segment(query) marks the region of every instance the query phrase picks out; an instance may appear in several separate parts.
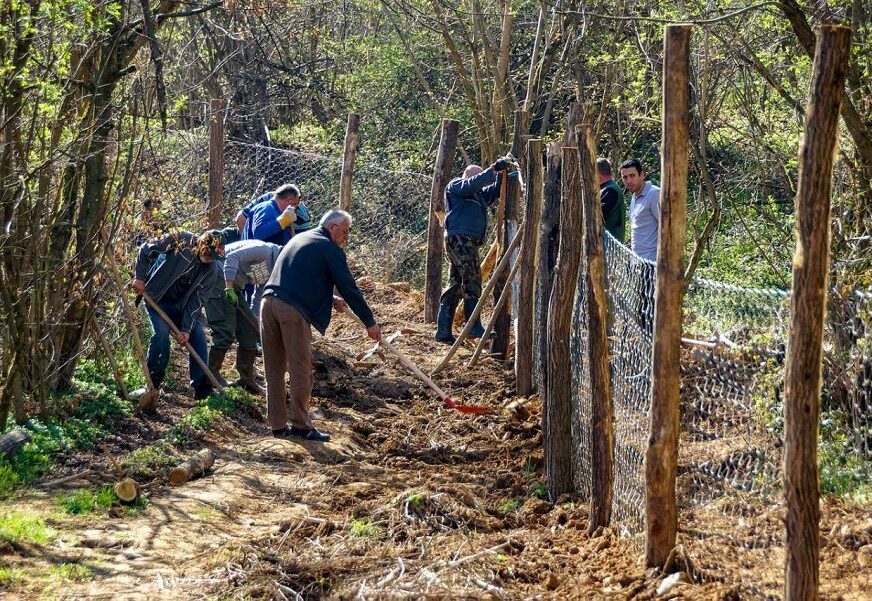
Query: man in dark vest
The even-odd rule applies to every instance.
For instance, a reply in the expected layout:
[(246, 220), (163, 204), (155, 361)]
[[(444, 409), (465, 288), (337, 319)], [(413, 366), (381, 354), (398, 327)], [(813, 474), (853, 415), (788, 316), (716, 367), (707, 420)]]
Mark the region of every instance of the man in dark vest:
[(612, 166), (608, 158), (597, 158), (596, 163), (600, 186), (600, 196), (604, 228), (620, 243), (625, 243), (626, 210), (623, 193), (613, 178)]

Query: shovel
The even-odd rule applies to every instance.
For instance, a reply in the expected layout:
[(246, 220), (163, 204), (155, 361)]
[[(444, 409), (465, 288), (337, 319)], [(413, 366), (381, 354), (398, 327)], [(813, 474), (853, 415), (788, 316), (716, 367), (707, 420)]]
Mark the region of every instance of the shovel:
[[(464, 405), (456, 402), (427, 376), (423, 372), (420, 368), (386, 339), (382, 338), (379, 342), (380, 345), (388, 350), (397, 357), (400, 363), (410, 371), (435, 392), (443, 402), (447, 408), (454, 409), (462, 413), (475, 414), (485, 414), (491, 412), (489, 408), (481, 406)], [(342, 310), (362, 327), (367, 328), (357, 315), (352, 312), (346, 305)]]
[(136, 352), (142, 368), (147, 390), (137, 401), (137, 411), (152, 411), (159, 398), (159, 392), (155, 387), (151, 379), (143, 346), (137, 329), (137, 325), (125, 291), (123, 282), (114, 257), (114, 251), (110, 248), (106, 255), (112, 271), (112, 278), (117, 288), (117, 292), (121, 298), (122, 305), (130, 326)]
[[(214, 388), (219, 391), (223, 391), (224, 387), (220, 383), (208, 367), (205, 361), (200, 356), (187, 340), (184, 344), (189, 353), (203, 370)], [(142, 297), (146, 302), (162, 319), (170, 328), (174, 335), (178, 336), (180, 331), (173, 321), (169, 317), (158, 305), (148, 293), (143, 292)]]

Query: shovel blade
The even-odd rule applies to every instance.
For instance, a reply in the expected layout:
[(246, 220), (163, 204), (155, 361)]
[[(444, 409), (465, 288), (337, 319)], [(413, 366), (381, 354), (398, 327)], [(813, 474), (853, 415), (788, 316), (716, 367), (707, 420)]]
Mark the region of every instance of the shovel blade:
[(456, 410), (462, 413), (471, 414), (486, 414), (491, 412), (489, 408), (481, 406), (465, 405), (456, 403), (454, 400), (449, 397), (445, 397), (443, 401), (446, 407)]

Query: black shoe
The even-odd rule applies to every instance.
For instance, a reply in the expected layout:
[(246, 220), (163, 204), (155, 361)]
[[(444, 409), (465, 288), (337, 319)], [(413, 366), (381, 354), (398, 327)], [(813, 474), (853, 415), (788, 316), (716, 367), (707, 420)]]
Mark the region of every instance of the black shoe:
[(454, 345), (456, 339), (453, 335), (449, 334), (445, 335), (437, 332), (434, 337), (435, 341), (446, 344)]
[(452, 333), (452, 324), (454, 316), (454, 310), (456, 307), (456, 303), (450, 303), (446, 302), (441, 304), (437, 319), (437, 330), (434, 337), (437, 342), (448, 344), (454, 344), (455, 338)]
[(199, 400), (207, 398), (213, 391), (213, 387), (211, 383), (206, 378), (205, 381), (197, 384), (192, 385), (194, 392), (194, 399)]
[(286, 427), (282, 429), (272, 431), (273, 436), (277, 438), (292, 438), (301, 439), (319, 442), (326, 442), (330, 440), (331, 436), (316, 429), (307, 430), (293, 427), (291, 428)]

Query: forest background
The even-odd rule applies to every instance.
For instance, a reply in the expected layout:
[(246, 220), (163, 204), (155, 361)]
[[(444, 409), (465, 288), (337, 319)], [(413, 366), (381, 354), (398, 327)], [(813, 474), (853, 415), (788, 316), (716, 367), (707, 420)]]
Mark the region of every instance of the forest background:
[[(202, 183), (205, 165), (194, 141), (206, 139), (211, 98), (227, 99), (226, 127), (228, 140), (338, 156), (349, 111), (361, 114), (359, 163), (394, 172), (432, 173), (442, 117), (462, 123), (457, 168), (465, 162), (487, 163), (510, 149), (515, 110), (526, 107), (530, 115), (529, 136), (562, 140), (569, 103), (579, 100), (593, 104), (599, 152), (616, 163), (638, 156), (659, 183), (662, 29), (665, 23), (693, 22), (691, 161), (687, 266), (699, 275), (746, 286), (787, 289), (794, 246), (793, 213), (799, 145), (817, 23), (838, 22), (852, 26), (854, 35), (834, 187), (830, 318), (835, 357), (858, 338), (855, 294), (872, 286), (872, 35), (870, 6), (864, 0), (731, 2), (448, 1), (239, 2), (3, 0), (0, 9), (0, 207), (0, 424), (61, 417), (92, 361), (100, 328), (116, 329), (111, 341), (120, 362), (130, 362), (130, 332), (111, 322), (119, 300), (107, 267), (109, 254), (128, 259), (143, 199), (160, 198), (162, 219), (195, 232), (205, 227), (206, 188), (190, 184), (193, 171)], [(378, 193), (356, 198), (351, 212), (378, 219), (386, 210)], [(838, 379), (828, 381), (830, 397), (839, 404)], [(422, 204), (410, 219), (426, 222), (428, 208)], [(224, 211), (227, 222), (239, 207), (229, 201)], [(421, 270), (399, 275), (421, 282)]]

